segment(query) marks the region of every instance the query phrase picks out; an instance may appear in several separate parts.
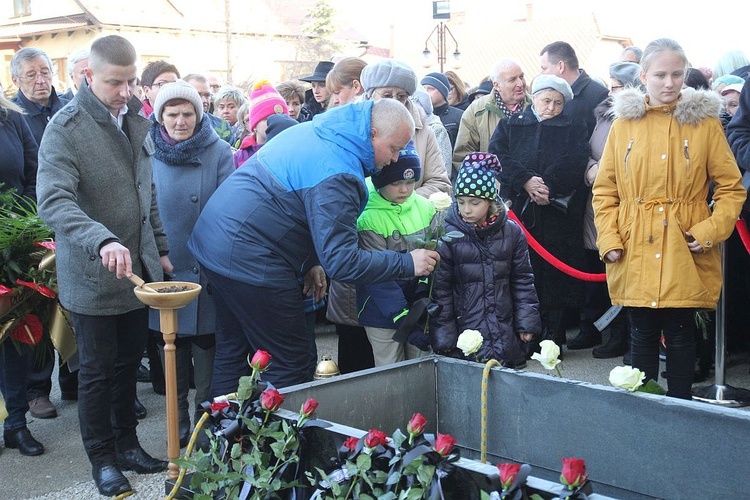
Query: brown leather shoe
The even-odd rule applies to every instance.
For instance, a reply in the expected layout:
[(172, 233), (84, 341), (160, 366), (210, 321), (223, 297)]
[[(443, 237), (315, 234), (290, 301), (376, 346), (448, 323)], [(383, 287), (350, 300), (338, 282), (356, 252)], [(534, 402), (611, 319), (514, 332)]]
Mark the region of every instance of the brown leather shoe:
[(36, 418), (45, 419), (56, 418), (58, 415), (55, 406), (51, 402), (48, 396), (42, 396), (29, 401), (29, 410), (32, 416)]

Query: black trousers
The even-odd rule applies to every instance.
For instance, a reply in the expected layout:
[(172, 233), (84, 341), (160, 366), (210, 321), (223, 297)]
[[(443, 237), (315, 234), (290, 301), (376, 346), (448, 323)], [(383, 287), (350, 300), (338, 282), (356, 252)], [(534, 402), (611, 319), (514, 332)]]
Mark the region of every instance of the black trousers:
[(632, 365), (645, 373), (647, 382), (650, 378), (657, 381), (659, 372), (659, 342), (662, 332), (665, 336), (667, 355), (666, 368), (668, 383), (668, 396), (685, 399), (692, 399), (691, 393), (696, 355), (696, 336), (695, 309), (670, 309), (628, 308), (631, 330), (631, 343)]
[(336, 323), (335, 327), (338, 338), (338, 364), (341, 374), (349, 373), (374, 367), (374, 357), (372, 348), (364, 328), (360, 326), (354, 326)]
[(146, 344), (148, 328), (148, 312), (146, 307), (116, 316), (90, 316), (70, 312), (78, 346), (80, 363), (78, 412), (83, 444), (90, 461), (94, 467), (115, 464), (117, 450), (124, 451), (139, 445), (136, 433), (137, 420), (134, 411), (134, 402), (136, 394), (136, 372)]
[(273, 357), (268, 370), (262, 374), (261, 379), (279, 388), (312, 380), (312, 367), (311, 340), (306, 324), (302, 292), (296, 281), (289, 283), (288, 288), (271, 288), (254, 286), (230, 279), (205, 269), (210, 284), (217, 315), (216, 348), (210, 396), (214, 397), (237, 392), (239, 377), (249, 373), (247, 357), (260, 349), (268, 352)]

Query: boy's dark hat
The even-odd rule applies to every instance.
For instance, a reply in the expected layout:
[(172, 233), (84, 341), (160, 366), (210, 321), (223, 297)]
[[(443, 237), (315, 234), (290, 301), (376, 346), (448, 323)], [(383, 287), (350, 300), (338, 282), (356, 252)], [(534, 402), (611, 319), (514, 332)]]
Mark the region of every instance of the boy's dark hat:
[(316, 66), (314, 71), (312, 75), (300, 78), (299, 80), (307, 82), (324, 82), (328, 73), (330, 72), (334, 65), (334, 63), (330, 61), (320, 61)]
[(492, 90), (494, 84), (490, 81), (487, 81), (480, 83), (481, 84), (468, 95), (469, 102), (472, 102), (478, 97), (489, 94)]
[(286, 114), (273, 114), (267, 118), (266, 142), (270, 141), (274, 137), (281, 132), (294, 125), (298, 124), (298, 122)]

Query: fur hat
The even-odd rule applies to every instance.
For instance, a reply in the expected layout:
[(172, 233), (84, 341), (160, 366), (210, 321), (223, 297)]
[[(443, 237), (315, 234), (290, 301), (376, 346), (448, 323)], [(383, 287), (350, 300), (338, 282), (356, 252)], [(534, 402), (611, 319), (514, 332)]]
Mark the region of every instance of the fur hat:
[(617, 62), (610, 65), (609, 72), (610, 76), (623, 84), (623, 86), (628, 86), (638, 88), (642, 86), (642, 82), (640, 78), (641, 68), (639, 64), (631, 62)]
[(421, 81), (421, 85), (430, 85), (437, 89), (441, 94), (446, 101), (448, 100), (448, 95), (450, 91), (450, 83), (448, 79), (443, 73), (433, 72), (426, 75)]
[(170, 100), (181, 99), (190, 102), (196, 110), (196, 124), (200, 123), (203, 117), (203, 106), (201, 98), (197, 91), (194, 87), (182, 80), (178, 80), (174, 82), (166, 84), (160, 89), (153, 106), (153, 114), (158, 123), (162, 124), (162, 113), (164, 105)]
[(553, 75), (541, 74), (534, 79), (532, 85), (532, 95), (542, 90), (551, 89), (561, 93), (566, 103), (572, 100), (574, 96), (573, 92), (569, 84), (563, 79)]
[(248, 103), (248, 130), (252, 131), (260, 121), (268, 117), (273, 114), (289, 114), (286, 102), (283, 98), (271, 85), (269, 81), (265, 80), (260, 80), (253, 85)]
[(411, 180), (418, 181), (421, 175), (421, 166), (419, 157), (413, 142), (409, 141), (405, 148), (399, 151), (399, 156), (397, 161), (387, 165), (381, 170), (379, 174), (372, 176), (372, 182), (377, 190), (391, 183), (403, 180)]
[(493, 154), (482, 152), (473, 152), (466, 156), (462, 163), (455, 182), (454, 189), (454, 197), (466, 196), (491, 200), (495, 200), (499, 197), (497, 177), (501, 173), (502, 168), (498, 158)]
[(383, 87), (396, 87), (404, 89), (410, 95), (415, 93), (417, 86), (417, 80), (416, 75), (410, 66), (402, 62), (391, 59), (387, 59), (376, 63), (365, 66), (361, 72), (360, 81), (367, 95), (370, 97), (372, 90)]

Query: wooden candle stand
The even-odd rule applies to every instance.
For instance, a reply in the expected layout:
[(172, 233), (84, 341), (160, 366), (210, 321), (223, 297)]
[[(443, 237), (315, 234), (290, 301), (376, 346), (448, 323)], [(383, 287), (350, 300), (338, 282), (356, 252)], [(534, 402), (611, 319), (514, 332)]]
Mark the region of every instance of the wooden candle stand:
[(164, 349), (167, 425), (167, 450), (169, 461), (168, 480), (176, 480), (179, 474), (179, 468), (175, 462), (179, 455), (179, 430), (178, 417), (175, 343), (178, 327), (178, 309), (182, 308), (197, 298), (201, 290), (201, 286), (192, 282), (169, 281), (148, 283), (148, 287), (156, 291), (166, 288), (186, 288), (186, 290), (160, 293), (141, 287), (134, 287), (135, 296), (143, 303), (160, 312), (160, 327), (165, 345)]

